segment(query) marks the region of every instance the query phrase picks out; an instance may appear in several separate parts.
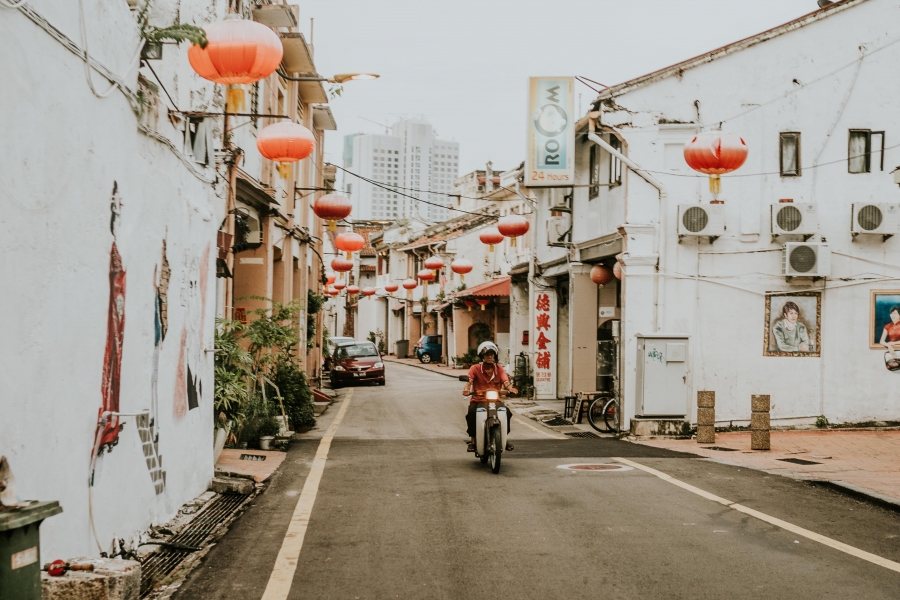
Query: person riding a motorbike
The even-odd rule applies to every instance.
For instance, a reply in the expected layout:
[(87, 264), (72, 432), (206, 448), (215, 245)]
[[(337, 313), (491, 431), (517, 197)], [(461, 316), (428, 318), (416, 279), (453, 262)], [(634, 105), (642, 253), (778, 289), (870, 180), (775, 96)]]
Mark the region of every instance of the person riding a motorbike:
[[(470, 440), (468, 451), (475, 452), (475, 415), (477, 407), (484, 402), (483, 397), (485, 391), (505, 389), (513, 394), (517, 394), (519, 390), (512, 386), (508, 376), (502, 366), (497, 363), (499, 355), (499, 348), (492, 342), (486, 341), (478, 346), (477, 353), (482, 362), (474, 365), (469, 369), (467, 382), (462, 395), (469, 397), (470, 401), (466, 418), (467, 430)], [(507, 432), (511, 432), (511, 411), (507, 410)], [(514, 450), (512, 444), (507, 443), (506, 451)], [(503, 402), (498, 402), (498, 406), (503, 406)]]

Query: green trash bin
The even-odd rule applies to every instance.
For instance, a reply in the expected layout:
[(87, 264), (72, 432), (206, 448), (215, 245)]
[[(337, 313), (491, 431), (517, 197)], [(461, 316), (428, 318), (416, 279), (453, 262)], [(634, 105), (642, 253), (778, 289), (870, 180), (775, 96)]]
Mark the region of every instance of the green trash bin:
[(397, 359), (403, 359), (408, 357), (409, 344), (409, 340), (398, 340), (395, 342), (396, 354)]
[(21, 508), (5, 508), (0, 511), (0, 600), (41, 600), (41, 576), (39, 527), (43, 520), (54, 515), (61, 513), (62, 509), (57, 501), (35, 503)]

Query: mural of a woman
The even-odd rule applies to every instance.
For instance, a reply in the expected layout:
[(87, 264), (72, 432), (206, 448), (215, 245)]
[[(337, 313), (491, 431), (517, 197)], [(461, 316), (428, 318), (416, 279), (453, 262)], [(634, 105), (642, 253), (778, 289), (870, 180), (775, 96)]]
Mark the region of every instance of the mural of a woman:
[(782, 319), (778, 320), (773, 328), (773, 333), (778, 350), (782, 352), (810, 352), (809, 334), (805, 325), (799, 321), (800, 309), (794, 301), (787, 301), (782, 308)]
[(890, 351), (896, 355), (896, 350), (900, 348), (900, 306), (895, 305), (890, 308), (889, 314), (891, 322), (886, 324), (883, 328), (880, 343)]

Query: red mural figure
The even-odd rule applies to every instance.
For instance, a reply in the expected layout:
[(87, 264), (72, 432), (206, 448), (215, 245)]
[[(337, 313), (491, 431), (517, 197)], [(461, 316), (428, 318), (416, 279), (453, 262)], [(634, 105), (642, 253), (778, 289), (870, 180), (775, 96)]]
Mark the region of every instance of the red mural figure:
[(115, 184), (111, 206), (112, 215), (110, 225), (114, 240), (110, 252), (109, 281), (110, 282), (107, 327), (107, 336), (104, 359), (101, 387), (102, 405), (99, 411), (95, 445), (98, 454), (110, 449), (118, 443), (119, 435), (119, 418), (117, 414), (112, 414), (105, 418), (103, 413), (119, 413), (122, 353), (125, 325), (125, 309), (126, 275), (115, 241), (115, 222), (121, 208)]

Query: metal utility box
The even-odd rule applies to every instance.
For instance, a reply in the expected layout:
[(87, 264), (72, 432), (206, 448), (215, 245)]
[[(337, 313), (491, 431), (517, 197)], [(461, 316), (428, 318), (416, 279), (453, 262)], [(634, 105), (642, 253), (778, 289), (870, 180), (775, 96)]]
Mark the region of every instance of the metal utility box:
[(637, 370), (636, 385), (637, 415), (645, 417), (686, 417), (688, 410), (688, 377), (689, 336), (685, 334), (637, 334)]
[(57, 501), (35, 503), (25, 507), (0, 510), (0, 600), (41, 600), (41, 571), (39, 541), (39, 528), (42, 521), (47, 518), (63, 512)]

